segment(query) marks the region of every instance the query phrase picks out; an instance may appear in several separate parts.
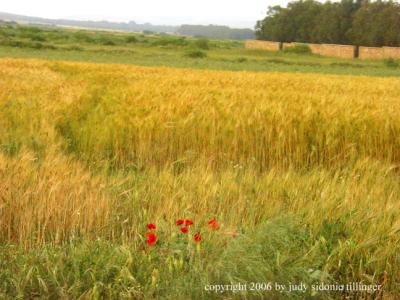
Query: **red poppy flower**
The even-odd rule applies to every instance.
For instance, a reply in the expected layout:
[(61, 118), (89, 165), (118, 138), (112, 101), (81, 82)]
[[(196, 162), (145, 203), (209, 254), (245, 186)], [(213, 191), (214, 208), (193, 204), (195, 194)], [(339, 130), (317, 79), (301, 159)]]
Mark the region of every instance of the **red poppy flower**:
[(156, 244), (157, 239), (156, 235), (152, 232), (148, 232), (146, 233), (147, 241), (148, 246), (152, 246)]
[(188, 228), (186, 227), (182, 227), (181, 230), (181, 232), (186, 233), (184, 234), (188, 233)]
[(178, 220), (177, 221), (177, 225), (181, 225), (184, 224), (184, 220), (180, 219)]
[(209, 227), (213, 230), (217, 230), (221, 227), (220, 226), (217, 220), (215, 218), (211, 220), (208, 223)]
[(155, 230), (156, 228), (156, 226), (155, 225), (150, 223), (151, 224), (147, 224), (147, 228), (150, 230)]
[(193, 224), (193, 221), (191, 220), (186, 220), (185, 222), (185, 226), (188, 226)]
[(194, 236), (194, 241), (198, 243), (202, 241), (202, 237), (200, 233), (196, 233)]

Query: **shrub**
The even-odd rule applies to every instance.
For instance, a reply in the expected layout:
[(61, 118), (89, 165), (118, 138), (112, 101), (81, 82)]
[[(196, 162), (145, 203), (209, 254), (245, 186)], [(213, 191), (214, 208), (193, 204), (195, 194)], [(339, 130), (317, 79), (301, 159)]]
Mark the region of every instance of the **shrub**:
[(207, 50), (209, 50), (210, 47), (208, 39), (204, 38), (201, 38), (194, 41), (194, 46), (200, 49)]
[(126, 42), (127, 43), (137, 43), (138, 41), (137, 37), (135, 36), (128, 36), (128, 38), (127, 36), (125, 40)]
[(309, 46), (305, 44), (294, 44), (296, 45), (290, 48), (284, 49), (284, 52), (287, 53), (304, 54), (311, 54), (312, 52)]
[(43, 36), (39, 34), (26, 34), (26, 37), (33, 41), (41, 42), (45, 42), (46, 40), (47, 39)]
[(9, 28), (5, 27), (4, 28), (0, 28), (0, 36), (9, 37), (14, 37), (16, 35), (15, 32), (8, 30), (7, 29)]
[(186, 52), (185, 56), (187, 57), (194, 58), (203, 58), (207, 57), (207, 54), (204, 52), (200, 50), (191, 50), (187, 52)]
[(384, 59), (384, 64), (386, 67), (393, 68), (398, 68), (399, 66), (399, 62), (395, 60), (392, 58), (386, 58), (388, 59)]
[(2, 39), (4, 40), (0, 40), (0, 45), (12, 47), (23, 48), (42, 49), (57, 49), (57, 47), (51, 44), (47, 44), (39, 42), (24, 41), (20, 40)]
[(183, 37), (182, 38), (168, 37), (163, 37), (159, 39), (154, 41), (153, 44), (153, 45), (160, 46), (166, 46), (170, 45), (177, 46), (184, 46), (188, 45), (188, 41)]
[(101, 42), (103, 45), (112, 46), (116, 45), (114, 41), (110, 40), (106, 40)]
[(110, 38), (111, 37), (105, 36), (101, 36), (97, 39), (97, 43), (99, 43), (103, 45), (109, 46), (113, 46), (116, 45), (115, 41)]
[(21, 26), (23, 27), (18, 27), (18, 29), (20, 32), (31, 33), (39, 33), (44, 31), (40, 29), (41, 28), (31, 26), (27, 27), (29, 26)]
[(75, 33), (74, 32), (74, 37), (76, 41), (81, 42), (91, 43), (95, 42), (94, 38), (87, 33), (85, 32), (80, 31)]
[(39, 42), (33, 42), (35, 43), (27, 44), (28, 48), (29, 47), (36, 49), (42, 49), (44, 48), (44, 44), (43, 44)]

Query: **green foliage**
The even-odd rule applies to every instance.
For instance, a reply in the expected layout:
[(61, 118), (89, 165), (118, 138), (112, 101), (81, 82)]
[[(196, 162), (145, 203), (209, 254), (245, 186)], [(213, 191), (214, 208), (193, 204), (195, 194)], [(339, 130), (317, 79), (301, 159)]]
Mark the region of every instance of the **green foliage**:
[(40, 28), (35, 26), (19, 26), (17, 27), (20, 32), (27, 33), (33, 33), (37, 34), (42, 32), (44, 31)]
[(16, 36), (16, 34), (14, 30), (12, 28), (0, 27), (0, 36), (7, 37), (12, 37)]
[(400, 46), (400, 5), (398, 2), (390, 1), (385, 2), (381, 1), (377, 1), (371, 2), (367, 1), (363, 1), (361, 6), (354, 15), (353, 19), (352, 26), (349, 30), (349, 34), (351, 37), (353, 43), (358, 45), (373, 46)]
[(313, 0), (298, 1), (290, 2), (286, 8), (279, 6), (270, 7), (267, 14), (266, 18), (257, 22), (256, 29), (257, 38), (262, 39), (285, 42), (348, 44), (367, 46), (400, 46), (400, 4), (393, 1), (366, 1), (342, 0), (339, 2), (327, 2), (323, 3)]
[(22, 37), (27, 38), (33, 41), (44, 42), (46, 41), (46, 39), (43, 35), (36, 33), (25, 33), (27, 34), (23, 34)]
[(25, 41), (21, 40), (17, 40), (3, 39), (4, 40), (0, 40), (0, 45), (7, 46), (9, 46), (18, 48), (22, 48), (41, 49), (49, 49), (53, 50), (57, 49), (57, 47), (51, 44), (43, 43), (39, 42)]
[(393, 68), (398, 68), (399, 66), (399, 62), (393, 59), (394, 58), (389, 58), (384, 60), (384, 64), (386, 67)]
[(128, 43), (137, 43), (138, 41), (137, 37), (133, 35), (126, 37), (125, 41)]
[(203, 50), (208, 50), (210, 49), (209, 40), (205, 38), (199, 38), (201, 39), (196, 39), (193, 44), (195, 47)]
[(188, 41), (183, 37), (175, 38), (177, 37), (162, 36), (161, 38), (156, 40), (152, 42), (153, 45), (158, 46), (186, 46), (188, 45)]
[(78, 42), (93, 43), (95, 42), (95, 39), (87, 32), (83, 31), (79, 31), (73, 34), (73, 38)]
[(187, 57), (194, 58), (206, 58), (207, 56), (208, 55), (204, 52), (200, 50), (190, 50), (185, 53), (186, 58)]
[[(20, 248), (4, 246), (0, 247), (0, 295), (16, 298), (28, 299), (38, 295), (47, 298), (72, 298), (77, 299), (83, 297), (109, 299), (126, 299), (175, 298), (179, 295), (187, 299), (210, 299), (214, 293), (205, 291), (204, 286), (215, 283), (223, 284), (230, 283), (233, 277), (238, 282), (249, 284), (255, 280), (285, 283), (302, 281), (306, 283), (311, 283), (321, 261), (326, 258), (315, 251), (310, 251), (310, 236), (303, 225), (289, 217), (268, 221), (254, 228), (247, 235), (228, 242), (226, 246), (222, 246), (216, 238), (202, 244), (202, 250), (197, 250), (180, 238), (168, 242), (153, 249), (143, 251), (133, 244), (124, 245), (110, 242), (100, 239), (96, 241), (74, 240), (63, 246), (47, 246), (26, 252)], [(251, 296), (264, 296), (266, 291), (254, 291)], [(278, 299), (282, 296), (277, 291), (273, 291), (268, 294)], [(325, 272), (320, 272), (319, 279), (327, 279)], [(228, 291), (224, 296), (236, 294)], [(244, 296), (240, 291), (236, 296)]]
[(306, 1), (295, 1), (288, 4), (287, 8), (283, 8), (279, 6), (269, 7), (267, 17), (262, 21), (257, 22), (256, 29), (257, 38), (286, 42), (290, 42), (294, 41), (301, 42), (308, 42), (312, 40), (312, 30), (317, 27), (316, 18), (320, 10), (322, 4), (313, 0), (308, 0)]
[(296, 44), (292, 47), (284, 49), (284, 52), (287, 53), (304, 54), (311, 54), (312, 52), (309, 46), (305, 44)]
[(105, 37), (103, 37), (99, 39), (99, 41), (102, 45), (111, 46), (115, 46), (116, 44), (113, 40)]

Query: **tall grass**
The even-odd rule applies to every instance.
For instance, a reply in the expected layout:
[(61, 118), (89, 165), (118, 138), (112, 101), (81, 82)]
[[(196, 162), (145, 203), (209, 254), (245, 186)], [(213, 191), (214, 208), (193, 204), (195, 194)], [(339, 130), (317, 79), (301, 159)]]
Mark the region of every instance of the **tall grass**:
[[(361, 158), (370, 157), (394, 163), (400, 163), (400, 113), (398, 79), (357, 78), (352, 79), (334, 76), (322, 77), (318, 75), (229, 73), (208, 71), (196, 72), (185, 70), (102, 67), (89, 67), (93, 72), (89, 79), (81, 78), (86, 82), (93, 82), (80, 98), (65, 107), (63, 116), (58, 124), (59, 133), (68, 139), (70, 151), (91, 162), (103, 160), (120, 165), (133, 164), (140, 168), (148, 166), (161, 166), (177, 163), (187, 164), (194, 160), (207, 160), (212, 166), (241, 165), (254, 165), (261, 171), (273, 166), (303, 168), (323, 165), (329, 167), (353, 162)], [(72, 66), (64, 67), (71, 71)]]
[(32, 153), (24, 152), (15, 158), (10, 158), (0, 155), (0, 192), (1, 196), (0, 223), (0, 240), (16, 242), (27, 247), (34, 245), (43, 245), (47, 242), (58, 243), (80, 235), (96, 237), (104, 232), (104, 225), (108, 223), (111, 203), (106, 198), (103, 191), (105, 186), (99, 179), (94, 179), (76, 163), (57, 154), (49, 154), (40, 164)]
[[(346, 77), (298, 74), (201, 71), (24, 60), (2, 59), (0, 67), (0, 298), (31, 298), (39, 296), (54, 298), (114, 298), (205, 299), (227, 297), (235, 299), (271, 298), (276, 299), (309, 297), (335, 299), (341, 296), (368, 298), (398, 297), (400, 234), (400, 101), (399, 78)], [(204, 285), (237, 282), (269, 282), (314, 284), (316, 282), (381, 284), (383, 288), (375, 294), (359, 293), (338, 294), (334, 292), (297, 294), (270, 292), (214, 294), (204, 291)], [(145, 242), (146, 226), (150, 222), (156, 223), (158, 240), (156, 247), (148, 248)], [(192, 219), (194, 224), (188, 237), (182, 235), (174, 222), (180, 218)], [(215, 232), (206, 229), (208, 219), (216, 217), (222, 228)], [(203, 235), (203, 242), (196, 246), (190, 236), (199, 230)]]

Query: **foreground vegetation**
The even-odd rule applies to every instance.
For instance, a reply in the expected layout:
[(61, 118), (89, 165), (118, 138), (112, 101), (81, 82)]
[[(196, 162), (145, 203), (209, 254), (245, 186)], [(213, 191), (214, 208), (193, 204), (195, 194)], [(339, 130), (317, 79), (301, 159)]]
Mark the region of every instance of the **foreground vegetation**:
[[(302, 283), (343, 283), (358, 282), (382, 285), (376, 293), (348, 292), (348, 297), (396, 299), (399, 295), (400, 254), (400, 102), (399, 79), (308, 74), (237, 72), (110, 65), (34, 60), (0, 59), (0, 298), (110, 298), (209, 299), (227, 297), (235, 299), (252, 298), (294, 298), (335, 299), (346, 294), (333, 291), (280, 292), (263, 290), (220, 294), (204, 290), (206, 285), (253, 282)], [(153, 247), (146, 243), (147, 223), (156, 224), (157, 241)], [(176, 223), (178, 219), (194, 220), (187, 233), (182, 233)], [(207, 222), (215, 217), (221, 228), (209, 228)], [(193, 234), (202, 233), (202, 242), (194, 242)]]

